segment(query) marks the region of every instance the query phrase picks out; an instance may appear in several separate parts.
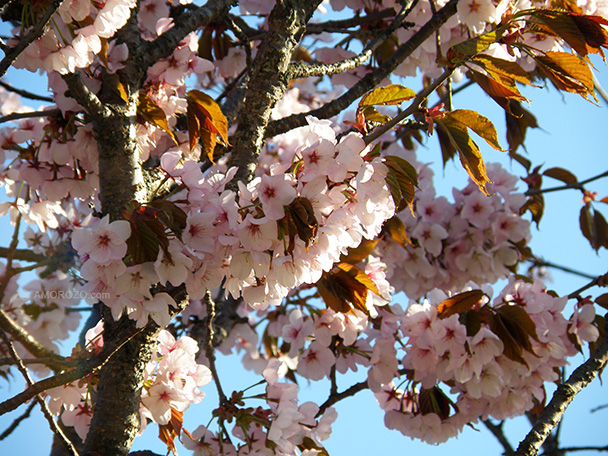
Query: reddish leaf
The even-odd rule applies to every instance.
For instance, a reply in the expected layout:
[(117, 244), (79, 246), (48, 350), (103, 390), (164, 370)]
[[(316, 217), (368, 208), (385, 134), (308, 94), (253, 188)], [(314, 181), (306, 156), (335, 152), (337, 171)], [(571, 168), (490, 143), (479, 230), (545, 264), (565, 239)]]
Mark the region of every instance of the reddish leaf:
[(481, 73), (474, 71), (470, 72), (471, 77), (488, 95), (494, 99), (505, 99), (503, 100), (511, 99), (521, 101), (528, 101), (519, 91), (514, 83), (511, 85), (506, 85)]
[(595, 303), (604, 308), (604, 309), (608, 309), (608, 293), (605, 293), (599, 296), (595, 299)]
[(172, 453), (177, 456), (177, 450), (174, 442), (175, 438), (179, 438), (182, 429), (183, 419), (183, 412), (178, 411), (171, 406), (171, 417), (170, 421), (166, 424), (162, 425), (159, 424), (159, 439), (167, 445), (168, 449)]
[(161, 129), (170, 135), (174, 142), (178, 145), (178, 142), (173, 132), (169, 127), (165, 112), (149, 97), (145, 94), (140, 94), (137, 109), (137, 115), (141, 120), (149, 123)]
[(506, 114), (506, 126), (507, 130), (506, 135), (509, 146), (509, 155), (518, 161), (529, 170), (531, 165), (529, 161), (520, 156), (525, 162), (518, 160), (518, 155), (515, 153), (520, 146), (523, 146), (526, 134), (528, 128), (538, 128), (537, 120), (533, 114), (521, 106), (521, 103), (514, 100), (508, 100), (505, 110)]
[(456, 314), (463, 314), (463, 313), (473, 309), (479, 304), (484, 296), (484, 292), (481, 290), (471, 290), (457, 294), (443, 301), (437, 307), (438, 315), (440, 319), (444, 319)]
[(450, 416), (452, 409), (456, 407), (451, 400), (445, 395), (441, 389), (435, 386), (435, 387), (429, 389), (421, 388), (421, 389), (418, 395), (418, 404), (419, 408), (418, 412), (423, 415), (431, 413), (438, 415), (441, 420), (447, 420)]
[(363, 239), (358, 247), (353, 248), (349, 248), (347, 254), (343, 254), (340, 258), (340, 262), (354, 264), (358, 263), (368, 258), (371, 253), (380, 240), (380, 238), (373, 240)]
[(553, 83), (559, 90), (576, 93), (587, 99), (587, 95), (591, 95), (595, 98), (592, 73), (587, 64), (580, 58), (572, 54), (561, 52), (547, 52), (546, 54), (534, 56), (539, 68)]
[(526, 211), (530, 211), (532, 215), (532, 221), (536, 223), (537, 227), (542, 218), (544, 211), (544, 198), (542, 194), (535, 194), (530, 196), (524, 205), (520, 209), (520, 215), (523, 215)]
[(597, 211), (592, 211), (591, 205), (584, 205), (581, 210), (579, 220), (580, 227), (583, 234), (590, 243), (593, 249), (597, 251), (602, 247), (608, 248), (608, 225), (605, 219), (601, 213)]
[(482, 192), (489, 196), (486, 188), (486, 184), (491, 182), (487, 175), (485, 165), (482, 158), (480, 150), (476, 143), (472, 140), (465, 125), (458, 121), (447, 116), (440, 120), (437, 118), (436, 122), (438, 129), (442, 129), (453, 146), (459, 153), (460, 161), (472, 180), (476, 183)]
[(187, 103), (188, 109), (187, 116), (190, 141), (190, 151), (192, 152), (195, 148), (199, 137), (203, 139), (204, 144), (208, 158), (213, 162), (213, 155), (218, 135), (225, 145), (229, 145), (227, 133), (227, 121), (218, 104), (209, 95), (197, 90), (190, 90), (187, 94)]
[(315, 217), (312, 205), (308, 199), (304, 197), (297, 197), (288, 206), (284, 206), (286, 216), (286, 220), (289, 237), (289, 245), (286, 253), (291, 255), (295, 247), (295, 236), (297, 235), (305, 244), (307, 250), (309, 245), (317, 236), (318, 223)]
[(573, 184), (579, 181), (574, 174), (567, 170), (562, 168), (557, 167), (553, 167), (546, 170), (541, 174), (548, 176), (557, 180), (559, 180), (567, 184)]
[(415, 192), (415, 187), (418, 187), (417, 173), (414, 167), (407, 161), (402, 158), (395, 156), (386, 156), (385, 163), (389, 169), (386, 180), (390, 190), (398, 212), (409, 206), (412, 211)]
[(139, 264), (150, 261), (155, 261), (161, 248), (164, 252), (168, 253), (169, 240), (166, 233), (166, 228), (158, 218), (159, 210), (152, 207), (135, 205), (137, 206), (130, 212), (126, 212), (131, 228), (131, 234), (127, 241), (127, 252), (131, 256), (133, 264)]

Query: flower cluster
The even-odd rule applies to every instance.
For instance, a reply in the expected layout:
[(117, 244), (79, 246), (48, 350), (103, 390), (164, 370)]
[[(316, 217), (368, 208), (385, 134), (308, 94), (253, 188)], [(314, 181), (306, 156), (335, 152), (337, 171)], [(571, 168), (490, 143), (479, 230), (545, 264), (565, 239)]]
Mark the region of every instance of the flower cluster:
[(421, 191), (416, 194), (413, 212), (402, 211), (399, 216), (412, 243), (398, 244), (390, 239), (379, 246), (381, 259), (387, 266), (388, 280), (397, 291), (404, 291), (409, 298), (417, 299), (436, 287), (446, 291), (458, 291), (468, 281), (479, 283), (493, 283), (498, 279), (507, 277), (520, 260), (519, 248), (524, 247), (530, 239), (530, 222), (523, 218), (519, 211), (527, 198), (516, 189), (517, 178), (506, 172), (499, 164), (489, 164), (486, 170), (493, 183), (488, 185), (488, 190), (493, 196), (487, 197), (471, 182), (462, 190), (453, 189), (454, 203), (443, 196), (437, 196), (432, 183), (432, 170), (410, 158), (418, 168)]

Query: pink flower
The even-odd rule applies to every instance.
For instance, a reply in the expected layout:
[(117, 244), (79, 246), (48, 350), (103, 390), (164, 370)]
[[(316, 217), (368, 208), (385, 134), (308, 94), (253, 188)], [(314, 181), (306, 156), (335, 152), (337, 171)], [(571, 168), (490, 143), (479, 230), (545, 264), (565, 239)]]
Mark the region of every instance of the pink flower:
[(315, 341), (311, 343), (309, 347), (302, 354), (299, 359), (297, 371), (299, 374), (311, 380), (319, 380), (325, 377), (329, 377), (331, 367), (335, 364), (336, 359), (331, 350)]
[(123, 258), (126, 253), (127, 249), (126, 241), (131, 233), (129, 222), (121, 220), (109, 223), (109, 216), (106, 216), (98, 222), (94, 228), (84, 228), (74, 231), (72, 235), (72, 244), (81, 256), (88, 255), (91, 260), (100, 264), (106, 264), (114, 260), (119, 260)]
[(279, 174), (274, 176), (263, 175), (256, 185), (258, 193), (265, 215), (272, 220), (279, 220), (285, 216), (284, 205), (291, 203), (296, 196), (296, 191), (292, 184), (292, 180), (286, 174)]

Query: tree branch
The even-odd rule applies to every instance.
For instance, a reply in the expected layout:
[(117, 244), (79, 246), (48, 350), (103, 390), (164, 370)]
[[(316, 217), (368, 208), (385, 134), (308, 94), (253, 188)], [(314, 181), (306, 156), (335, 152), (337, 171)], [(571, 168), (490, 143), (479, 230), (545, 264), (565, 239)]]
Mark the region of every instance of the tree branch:
[(438, 88), (441, 84), (451, 76), (455, 69), (456, 68), (446, 68), (441, 76), (417, 95), (408, 108), (400, 113), (385, 124), (377, 128), (370, 134), (365, 137), (365, 142), (369, 144), (388, 131), (405, 119), (417, 111), (418, 111), (421, 105), (428, 96)]
[(4, 57), (0, 62), (0, 77), (4, 76), (12, 64), (31, 43), (43, 35), (51, 18), (64, 1), (62, 0), (52, 0), (41, 18), (27, 34), (13, 47), (9, 48)]
[[(36, 401), (40, 406), (43, 413), (51, 429), (56, 436), (58, 436), (73, 456), (80, 456), (71, 441), (67, 437), (58, 425), (48, 407), (45, 401), (39, 393), (35, 397)], [(28, 387), (32, 386), (33, 382), (31, 377), (27, 368), (22, 362), (13, 345), (10, 339), (5, 332), (0, 330), (0, 335), (2, 336), (11, 356), (25, 380)]]
[[(303, 62), (292, 63), (290, 69), (290, 78), (294, 79), (319, 76), (329, 76), (351, 70), (361, 65), (365, 62), (370, 59), (374, 51), (391, 36), (394, 31), (402, 25), (404, 21), (419, 0), (411, 0), (408, 4), (404, 6), (394, 19), (391, 24), (376, 35), (373, 40), (368, 43), (362, 51), (355, 57), (331, 64), (307, 64)], [(306, 30), (310, 30), (309, 25)]]
[(595, 350), (589, 359), (578, 367), (564, 383), (559, 384), (551, 400), (546, 406), (531, 430), (520, 444), (514, 456), (535, 456), (543, 443), (547, 437), (559, 423), (565, 411), (576, 395), (592, 381), (605, 366), (608, 361), (608, 337), (605, 336), (601, 343)]
[(0, 441), (6, 438), (18, 427), (21, 422), (29, 417), (32, 411), (35, 406), (35, 402), (31, 402), (28, 406), (25, 412), (14, 420), (11, 424), (0, 436)]
[(311, 115), (321, 119), (331, 118), (344, 110), (357, 99), (376, 86), (393, 71), (452, 16), (457, 12), (458, 0), (451, 0), (442, 8), (405, 43), (399, 47), (391, 57), (377, 69), (368, 74), (342, 95), (317, 109), (304, 113), (292, 115), (269, 123), (266, 133), (268, 138), (307, 124), (306, 117)]
[(506, 437), (503, 431), (503, 425), (504, 421), (502, 421), (498, 424), (494, 424), (488, 419), (482, 421), (486, 428), (490, 431), (503, 447), (505, 456), (513, 456), (514, 450), (512, 446)]
[(16, 120), (27, 118), (42, 117), (49, 117), (59, 115), (61, 114), (61, 109), (55, 108), (41, 111), (32, 111), (28, 112), (12, 113), (5, 116), (0, 117), (0, 123), (3, 123), (11, 121)]
[(142, 43), (143, 56), (142, 65), (147, 68), (159, 60), (170, 56), (181, 40), (183, 40), (188, 34), (197, 29), (208, 24), (223, 15), (227, 14), (228, 10), (237, 3), (235, 0), (209, 0), (205, 5), (198, 8), (193, 12), (181, 14), (171, 29), (164, 33), (152, 42), (146, 42)]
[(582, 181), (577, 182), (549, 188), (541, 189), (530, 189), (524, 193), (527, 196), (529, 196), (557, 191), (569, 189), (573, 189), (584, 190), (583, 186), (588, 183), (608, 176), (608, 170), (602, 173), (595, 176)]
[(237, 116), (238, 126), (234, 136), (232, 153), (227, 166), (236, 166), (238, 170), (233, 182), (250, 180), (253, 175), (256, 160), (262, 147), (271, 111), (279, 99), (283, 97), (290, 81), (289, 74), (289, 67), (292, 55), (305, 31), (306, 24), (322, 0), (309, 0), (303, 1), (286, 0), (276, 3), (268, 18), (268, 32), (259, 47), (255, 57), (246, 94), (247, 110), (241, 109)]
[(0, 86), (11, 92), (13, 92), (25, 98), (52, 103), (54, 102), (53, 98), (51, 97), (39, 95), (25, 90), (16, 88), (9, 84), (4, 81), (0, 80)]

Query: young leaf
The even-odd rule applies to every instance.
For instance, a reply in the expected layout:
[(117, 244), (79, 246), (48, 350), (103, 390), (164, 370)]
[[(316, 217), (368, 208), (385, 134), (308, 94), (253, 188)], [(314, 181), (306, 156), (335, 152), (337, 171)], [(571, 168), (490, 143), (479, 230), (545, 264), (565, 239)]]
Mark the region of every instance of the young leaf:
[(456, 110), (446, 114), (446, 118), (448, 118), (451, 123), (458, 122), (474, 131), (478, 135), (484, 139), (490, 146), (497, 150), (502, 151), (503, 150), (498, 142), (496, 129), (490, 120), (474, 111), (470, 110)]
[(368, 258), (371, 253), (380, 240), (380, 238), (373, 240), (363, 239), (357, 247), (353, 248), (349, 248), (347, 254), (342, 254), (340, 258), (340, 262), (354, 264), (358, 263)]
[(487, 174), (484, 162), (479, 148), (476, 143), (472, 140), (468, 132), (467, 127), (460, 122), (452, 120), (448, 115), (444, 118), (436, 121), (438, 129), (442, 129), (454, 148), (458, 151), (461, 162), (470, 177), (478, 186), (482, 192), (489, 196), (489, 194), (486, 188), (486, 184), (491, 182)]
[(218, 104), (209, 95), (197, 90), (190, 90), (187, 94), (187, 112), (188, 128), (190, 140), (190, 151), (192, 152), (195, 148), (199, 137), (203, 140), (207, 155), (209, 160), (213, 162), (213, 155), (218, 135), (224, 143), (229, 146), (227, 128), (227, 121)]
[(471, 290), (457, 294), (445, 300), (438, 305), (437, 309), (439, 318), (444, 319), (456, 314), (461, 314), (472, 309), (480, 303), (484, 295), (483, 290)]
[(406, 233), (405, 226), (399, 217), (393, 215), (393, 217), (385, 221), (383, 227), (383, 233), (388, 234), (392, 240), (404, 247), (412, 244)]
[[(470, 71), (470, 76), (486, 93), (500, 104), (501, 106), (506, 105), (505, 101), (511, 99), (521, 101), (528, 101), (519, 91), (514, 82), (510, 82), (506, 80), (500, 82), (495, 79), (481, 73), (474, 71)], [(506, 100), (504, 101), (498, 101), (500, 100)]]
[(416, 96), (416, 94), (413, 90), (397, 84), (391, 84), (386, 86), (377, 88), (363, 96), (358, 105), (359, 109), (365, 106), (374, 105), (389, 105), (400, 104), (404, 101), (410, 100)]
[(387, 184), (390, 190), (398, 212), (409, 206), (412, 211), (415, 192), (415, 187), (418, 187), (417, 173), (414, 167), (407, 161), (400, 157), (394, 156), (386, 156), (385, 163), (389, 169), (386, 179)]
[(530, 211), (532, 215), (532, 221), (536, 223), (537, 227), (539, 223), (542, 218), (544, 211), (544, 198), (542, 194), (535, 194), (530, 196), (524, 205), (520, 209), (520, 215), (523, 215), (526, 211)]
[(357, 282), (363, 285), (367, 290), (371, 291), (377, 295), (381, 295), (376, 285), (363, 270), (351, 264), (347, 263), (338, 263), (337, 268), (341, 271), (345, 272), (346, 274)]
[(168, 124), (165, 112), (146, 94), (140, 94), (137, 109), (137, 116), (144, 121), (156, 126), (169, 134), (175, 143), (175, 144), (179, 144), (173, 132), (170, 128)]
[(447, 59), (450, 64), (457, 65), (466, 61), (470, 58), (486, 50), (491, 45), (499, 41), (502, 37), (502, 31), (498, 29), (472, 38), (455, 45), (450, 48), (447, 53)]
[(304, 197), (297, 197), (288, 206), (284, 206), (289, 236), (289, 245), (286, 253), (292, 254), (295, 247), (295, 238), (296, 234), (304, 243), (307, 250), (311, 241), (315, 239), (317, 235), (318, 223), (315, 217), (312, 205), (308, 199)]
[[(505, 109), (506, 117), (506, 135), (509, 146), (509, 155), (513, 158), (517, 160), (516, 152), (519, 147), (523, 146), (526, 134), (528, 128), (538, 128), (537, 120), (533, 114), (521, 106), (521, 103), (513, 100), (509, 100)], [(518, 160), (528, 171), (532, 164), (527, 160), (523, 163)]]
[(582, 59), (572, 54), (561, 52), (547, 52), (546, 54), (534, 56), (539, 68), (553, 83), (558, 89), (572, 93), (576, 93), (587, 99), (587, 95), (591, 95), (596, 99), (594, 91), (593, 76), (589, 67)]

